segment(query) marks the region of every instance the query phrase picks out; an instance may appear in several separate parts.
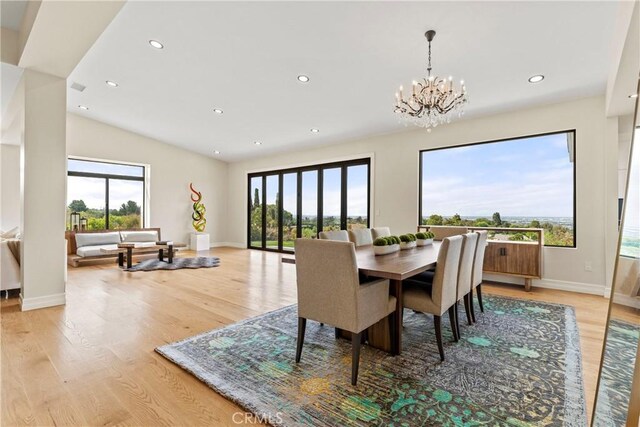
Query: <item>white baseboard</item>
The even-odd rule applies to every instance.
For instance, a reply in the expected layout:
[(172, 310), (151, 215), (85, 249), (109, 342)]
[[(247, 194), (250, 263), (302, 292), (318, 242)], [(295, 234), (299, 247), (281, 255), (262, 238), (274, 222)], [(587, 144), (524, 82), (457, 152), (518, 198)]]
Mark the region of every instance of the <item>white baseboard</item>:
[(65, 293), (56, 294), (39, 297), (29, 298), (23, 298), (22, 293), (20, 296), (21, 310), (26, 311), (44, 308), (61, 305), (65, 305), (66, 301)]
[(613, 299), (616, 304), (619, 304), (638, 309), (640, 309), (640, 298), (638, 297), (632, 297), (627, 295), (616, 293), (615, 292)]
[(246, 245), (242, 243), (232, 242), (213, 242), (211, 246), (212, 248), (215, 247), (228, 247), (246, 249)]
[(532, 286), (536, 287), (568, 291), (572, 292), (590, 294), (604, 296), (604, 286), (596, 284), (577, 282), (563, 281), (547, 279), (543, 279), (541, 280), (533, 280)]
[[(593, 284), (577, 282), (564, 281), (549, 279), (534, 280), (532, 282), (532, 287), (560, 290), (579, 293), (583, 293), (604, 296), (604, 286)], [(524, 287), (524, 280), (516, 277), (504, 276), (485, 274), (483, 279), (488, 280), (519, 285)]]

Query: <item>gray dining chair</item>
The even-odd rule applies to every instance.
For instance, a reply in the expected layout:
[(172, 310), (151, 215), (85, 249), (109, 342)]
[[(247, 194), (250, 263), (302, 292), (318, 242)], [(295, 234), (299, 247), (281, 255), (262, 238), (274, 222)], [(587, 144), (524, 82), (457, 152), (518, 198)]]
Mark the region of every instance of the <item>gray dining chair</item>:
[(373, 244), (373, 241), (371, 229), (365, 228), (358, 228), (348, 231), (349, 239), (356, 247), (364, 246)]
[(360, 284), (358, 273), (358, 269), (354, 244), (350, 242), (310, 239), (296, 239), (295, 243), (298, 304), (298, 331), (295, 363), (300, 361), (304, 339), (307, 319), (318, 321), (352, 333), (352, 368), (351, 383), (356, 386), (359, 364), (360, 345), (366, 329), (386, 317), (391, 321), (389, 326), (391, 342), (394, 342), (395, 318), (392, 314), (396, 312), (396, 298), (389, 295), (389, 279), (379, 279)]
[(455, 309), (458, 338), (461, 338), (458, 316), (458, 303), (463, 300), (468, 324), (472, 325), (472, 319), (469, 302), (469, 295), (471, 291), (471, 287), (475, 257), (477, 249), (478, 237), (477, 233), (472, 232), (463, 235), (463, 241), (458, 275), (457, 294), (457, 301), (455, 305)]
[(332, 230), (330, 231), (323, 231), (319, 233), (319, 239), (328, 240), (340, 241), (349, 242), (349, 233), (345, 230)]
[(481, 231), (477, 231), (478, 236), (478, 240), (473, 269), (471, 287), (469, 298), (471, 314), (473, 322), (476, 322), (473, 294), (474, 288), (476, 291), (479, 307), (481, 312), (484, 313), (484, 309), (483, 305), (482, 296), (483, 266), (484, 262), (485, 250), (487, 245), (488, 233), (486, 230)]
[(462, 236), (444, 238), (440, 247), (435, 271), (432, 283), (428, 284), (423, 282), (407, 280), (403, 282), (403, 306), (416, 311), (433, 314), (437, 343), (441, 361), (444, 361), (444, 352), (442, 340), (441, 321), (441, 316), (448, 311), (451, 324), (454, 340), (458, 340), (453, 306), (457, 303), (457, 294), (458, 274), (463, 238)]
[(373, 241), (374, 240), (380, 237), (386, 237), (391, 236), (390, 228), (388, 227), (375, 227), (371, 229), (372, 237)]

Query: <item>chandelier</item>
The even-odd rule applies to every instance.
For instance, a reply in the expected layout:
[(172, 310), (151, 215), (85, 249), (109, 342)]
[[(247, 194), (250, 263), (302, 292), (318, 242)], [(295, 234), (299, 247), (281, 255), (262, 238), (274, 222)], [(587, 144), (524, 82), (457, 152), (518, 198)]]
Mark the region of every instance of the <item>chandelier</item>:
[(428, 60), (427, 77), (419, 81), (413, 81), (412, 92), (407, 99), (404, 98), (402, 85), (395, 94), (396, 100), (394, 112), (399, 114), (400, 121), (406, 124), (412, 123), (418, 126), (426, 128), (428, 132), (437, 125), (450, 122), (453, 116), (460, 117), (463, 113), (463, 106), (468, 102), (468, 98), (464, 82), (460, 80), (460, 90), (455, 89), (451, 75), (448, 79), (431, 75), (431, 43), (436, 33), (433, 29), (424, 33), (428, 43)]

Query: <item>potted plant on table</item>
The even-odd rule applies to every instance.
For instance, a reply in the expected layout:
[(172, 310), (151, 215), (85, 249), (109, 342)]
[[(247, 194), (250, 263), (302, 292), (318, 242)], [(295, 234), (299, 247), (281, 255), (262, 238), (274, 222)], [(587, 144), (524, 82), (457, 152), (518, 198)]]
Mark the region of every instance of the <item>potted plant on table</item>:
[(416, 247), (416, 240), (417, 240), (415, 235), (410, 233), (408, 233), (403, 235), (399, 236), (400, 241), (401, 241), (400, 245), (400, 249), (403, 250), (411, 249)]
[(397, 252), (400, 248), (400, 241), (398, 237), (394, 236), (389, 236), (385, 237), (380, 237), (376, 239), (373, 243), (374, 255), (383, 255), (392, 253)]
[(415, 234), (415, 235), (417, 239), (416, 244), (417, 242), (417, 246), (425, 246), (433, 244), (434, 233), (428, 231), (426, 232), (419, 232)]

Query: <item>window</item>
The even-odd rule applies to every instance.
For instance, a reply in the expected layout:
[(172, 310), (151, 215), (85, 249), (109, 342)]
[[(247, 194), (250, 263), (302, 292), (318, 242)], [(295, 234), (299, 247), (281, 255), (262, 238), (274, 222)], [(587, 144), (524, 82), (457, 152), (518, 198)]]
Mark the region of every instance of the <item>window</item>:
[(370, 159), (357, 160), (252, 174), (248, 175), (248, 246), (251, 248), (280, 251), (293, 251), (295, 238), (316, 238), (320, 231), (360, 228), (369, 228), (369, 201), (370, 197), (369, 178)]
[[(482, 227), (527, 227), (544, 228), (544, 246), (575, 247), (575, 130), (555, 133), (421, 151), (420, 160), (419, 223), (427, 225), (464, 225)], [(501, 240), (532, 240), (535, 236), (524, 233), (513, 232), (509, 233), (495, 233), (491, 238)]]
[(69, 158), (68, 163), (67, 200), (67, 228), (71, 229), (70, 216), (72, 212), (78, 212), (82, 218), (86, 219), (86, 225), (88, 230), (105, 229), (121, 229), (140, 228), (144, 226), (145, 190), (145, 166), (75, 159)]

